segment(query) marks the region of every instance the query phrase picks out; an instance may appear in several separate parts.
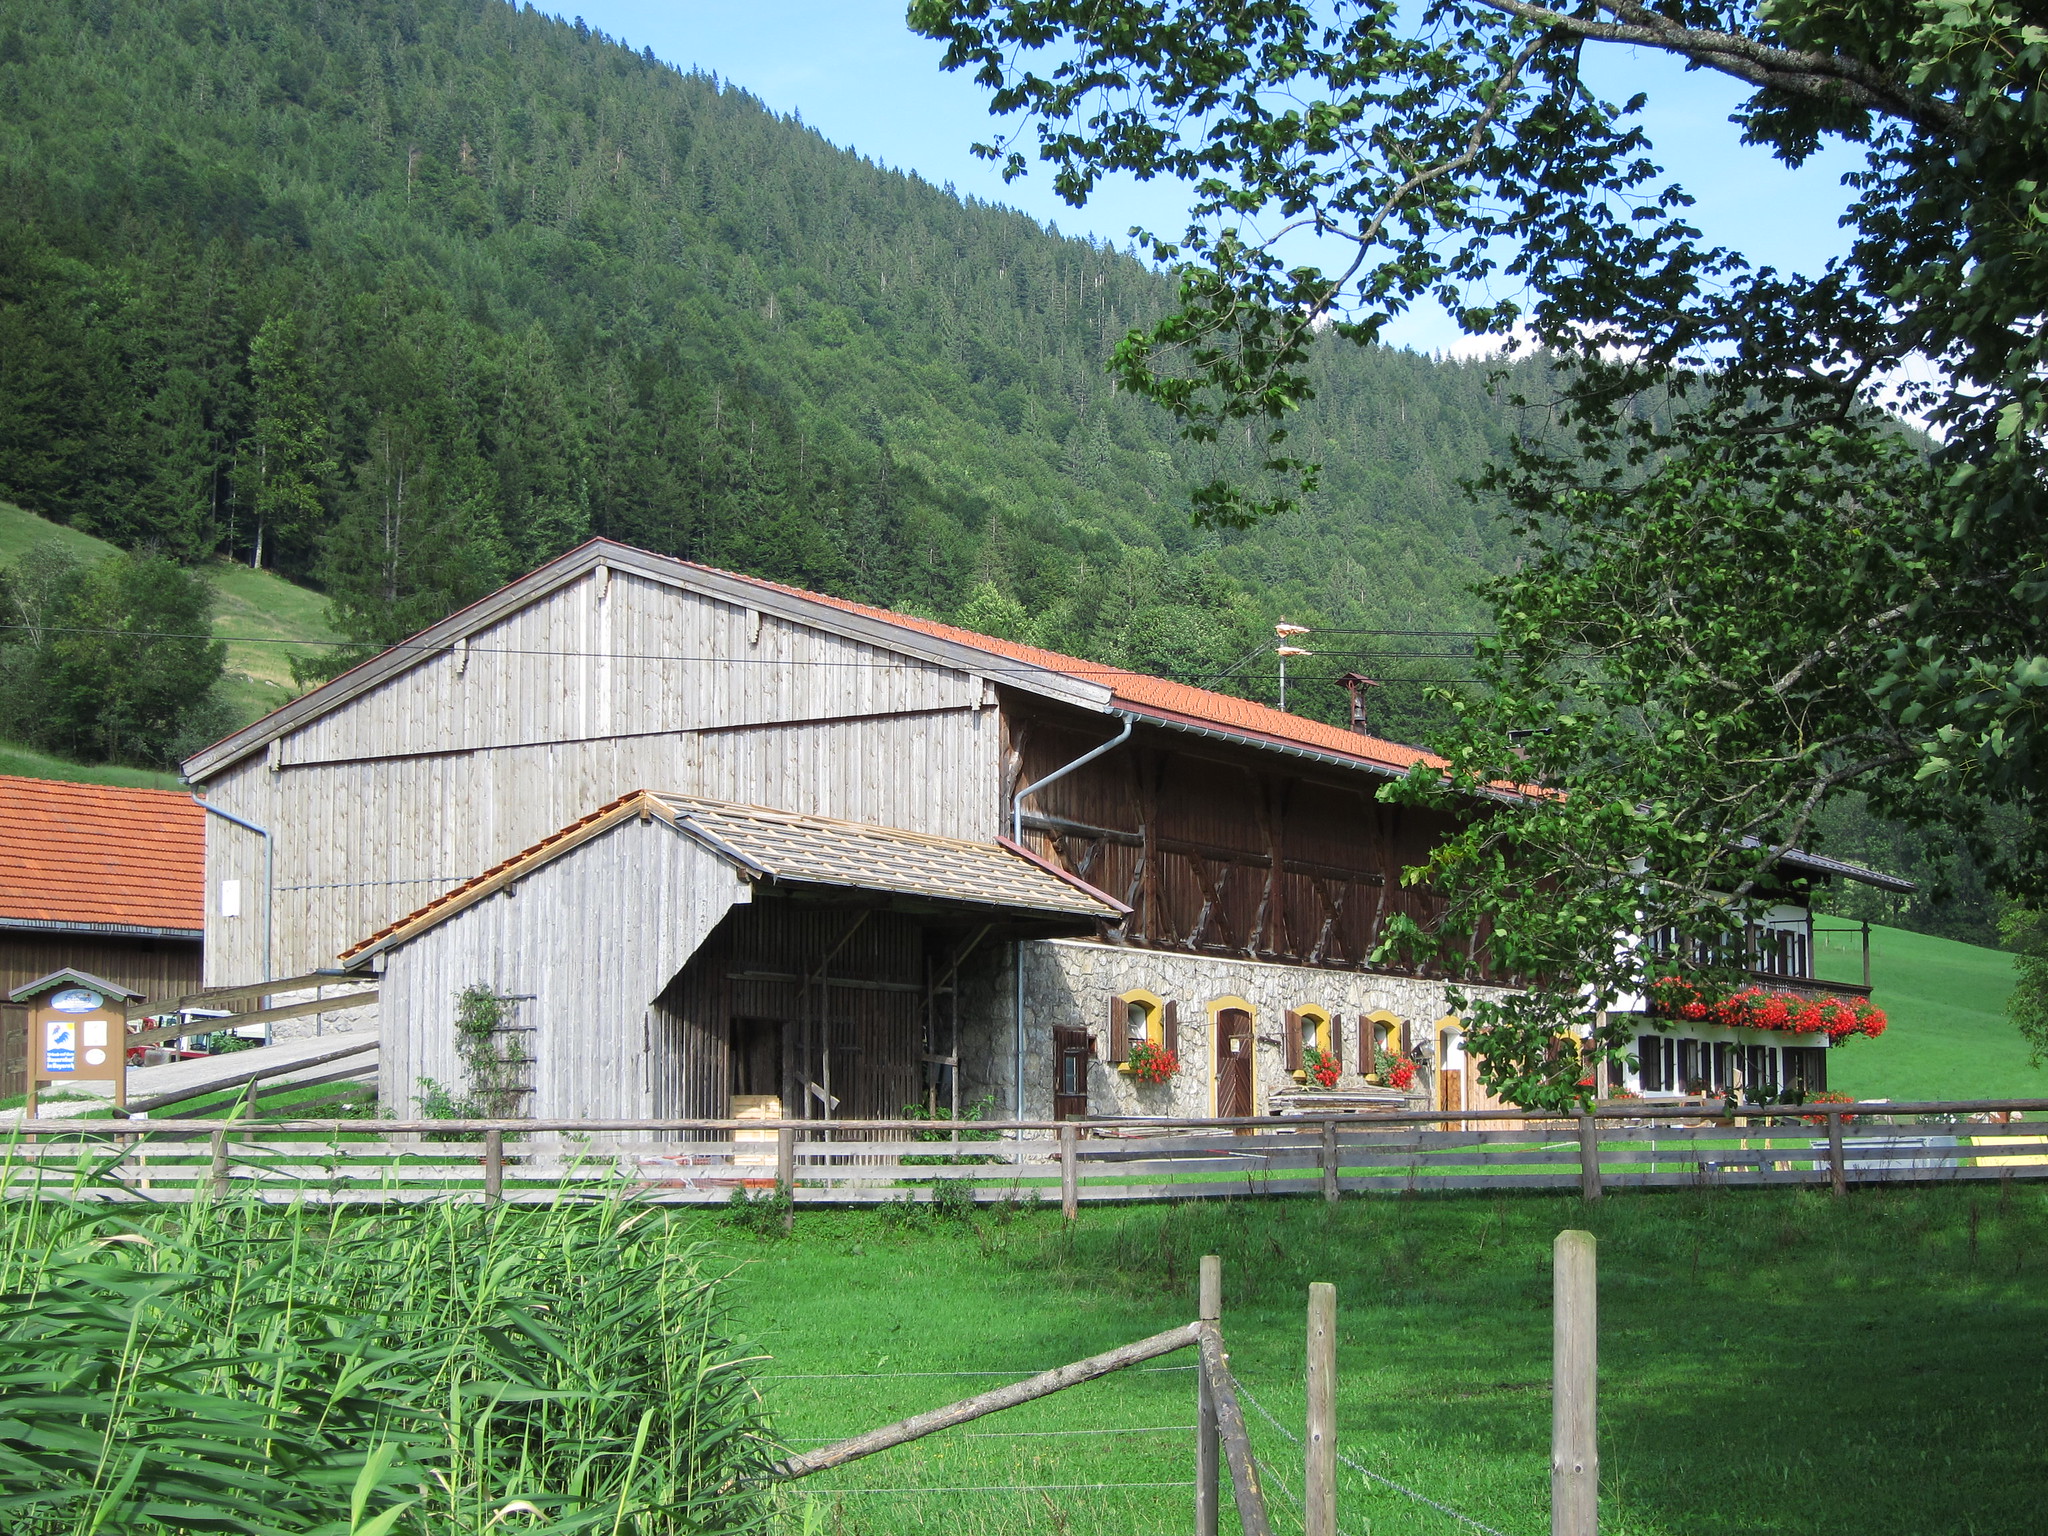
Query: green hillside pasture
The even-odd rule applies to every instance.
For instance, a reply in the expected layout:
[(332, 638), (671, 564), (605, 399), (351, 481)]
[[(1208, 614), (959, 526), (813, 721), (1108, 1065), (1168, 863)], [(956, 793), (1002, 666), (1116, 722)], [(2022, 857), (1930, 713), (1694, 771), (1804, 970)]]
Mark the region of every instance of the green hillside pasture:
[[(253, 720), (297, 695), (291, 672), (291, 658), (323, 655), (327, 644), (343, 638), (328, 623), (326, 597), (269, 572), (230, 562), (214, 562), (205, 569), (218, 597), (212, 630), (228, 643), (224, 689), (242, 721)], [(42, 518), (10, 503), (0, 501), (0, 563), (10, 563), (33, 548), (53, 542), (83, 562), (94, 561), (117, 552), (115, 546), (72, 528)], [(76, 772), (43, 776), (77, 778)], [(129, 782), (95, 778), (92, 782)]]
[[(2014, 983), (2013, 957), (2005, 952), (1898, 929), (1872, 927), (1872, 971), (1875, 1001), (1887, 1011), (1888, 1029), (1878, 1040), (1853, 1040), (1830, 1064), (1829, 1087), (1868, 1098), (1916, 1099), (2048, 1098), (2048, 1071), (2028, 1065), (2028, 1048), (2004, 1010)], [(1832, 980), (1861, 980), (1860, 936), (1822, 931), (1818, 936), (1817, 971)], [(1846, 927), (1842, 920), (1822, 917), (1821, 929)]]
[[(1551, 1239), (1562, 1227), (1588, 1227), (1600, 1238), (1602, 1532), (1614, 1536), (2032, 1536), (2048, 1498), (2048, 1389), (2036, 1349), (2013, 1347), (2048, 1327), (2038, 1270), (2048, 1259), (2048, 1189), (2020, 1184), (2007, 1189), (1866, 1189), (1840, 1202), (1800, 1189), (1632, 1194), (1589, 1208), (1566, 1196), (1426, 1196), (1341, 1203), (1295, 1200), (1087, 1210), (1070, 1233), (1052, 1210), (982, 1213), (973, 1225), (916, 1226), (872, 1212), (799, 1213), (793, 1239), (725, 1234), (740, 1322), (773, 1358), (758, 1379), (780, 1435), (798, 1449), (850, 1435), (1188, 1321), (1199, 1254), (1224, 1256), (1226, 1338), (1248, 1394), (1299, 1435), (1306, 1284), (1329, 1279), (1339, 1291), (1339, 1450), (1354, 1461), (1512, 1536), (1547, 1530)], [(1161, 1536), (1191, 1528), (1194, 1375), (1178, 1355), (803, 1481), (787, 1500), (783, 1531), (872, 1536), (943, 1530), (963, 1536)], [(1350, 1536), (1447, 1536), (1470, 1528), (1346, 1469), (1339, 1474), (1340, 1529)], [(1300, 1452), (1247, 1405), (1278, 1531), (1299, 1531)]]
[(215, 634), (227, 639), (230, 696), (246, 719), (253, 719), (288, 701), (299, 692), (291, 673), (292, 658), (312, 659), (325, 655), (327, 644), (342, 639), (328, 621), (326, 597), (269, 572), (231, 563), (214, 563), (207, 570), (219, 598), (214, 621)]
[(183, 788), (182, 780), (176, 775), (138, 768), (106, 764), (84, 765), (12, 743), (0, 741), (0, 774), (81, 783), (176, 790)]

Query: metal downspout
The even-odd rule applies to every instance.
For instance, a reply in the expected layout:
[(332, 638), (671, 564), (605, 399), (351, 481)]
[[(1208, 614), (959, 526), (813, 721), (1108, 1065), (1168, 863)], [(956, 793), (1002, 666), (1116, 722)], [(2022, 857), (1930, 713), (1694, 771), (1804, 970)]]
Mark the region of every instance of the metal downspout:
[[(1011, 809), (1011, 841), (1022, 844), (1022, 802), (1062, 778), (1097, 759), (1129, 739), (1134, 729), (1135, 719), (1126, 715), (1117, 735), (1030, 785), (1021, 787), (1013, 793)], [(1013, 1024), (1014, 1048), (1013, 1079), (1013, 1119), (1022, 1120), (1025, 1071), (1025, 1003), (1022, 965), (1024, 940), (1013, 940), (1013, 965), (1015, 988)], [(1021, 1142), (1021, 1128), (1015, 1134)]]
[(274, 846), (270, 832), (252, 822), (210, 804), (195, 793), (191, 798), (206, 812), (254, 833), (263, 839), (265, 858), (264, 878), (265, 894), (265, 914), (263, 948), (263, 981), (274, 979), (272, 959)]

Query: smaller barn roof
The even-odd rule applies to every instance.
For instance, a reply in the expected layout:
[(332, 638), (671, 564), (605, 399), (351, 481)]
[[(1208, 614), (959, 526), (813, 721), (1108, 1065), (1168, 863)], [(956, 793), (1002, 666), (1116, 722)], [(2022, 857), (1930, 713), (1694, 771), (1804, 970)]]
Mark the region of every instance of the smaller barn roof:
[(1127, 914), (1128, 907), (1003, 838), (992, 844), (956, 840), (871, 825), (680, 795), (663, 794), (652, 797), (673, 811), (678, 825), (743, 866), (781, 882), (924, 896), (957, 903), (1115, 919)]
[(198, 939), (204, 929), (204, 811), (188, 795), (170, 791), (0, 776), (0, 844), (8, 853), (0, 862), (0, 927)]
[(145, 995), (91, 973), (68, 967), (51, 973), (15, 989), (7, 995), (10, 1002), (21, 1003), (62, 987), (72, 986), (85, 988), (106, 997), (124, 1001), (141, 1001)]
[(1004, 839), (992, 844), (941, 838), (885, 827), (681, 795), (634, 791), (605, 805), (458, 886), (341, 953), (342, 963), (355, 966), (429, 929), (619, 823), (633, 818), (662, 820), (753, 877), (785, 885), (854, 890), (923, 898), (946, 904), (1075, 918), (1116, 920), (1129, 911), (1121, 903)]

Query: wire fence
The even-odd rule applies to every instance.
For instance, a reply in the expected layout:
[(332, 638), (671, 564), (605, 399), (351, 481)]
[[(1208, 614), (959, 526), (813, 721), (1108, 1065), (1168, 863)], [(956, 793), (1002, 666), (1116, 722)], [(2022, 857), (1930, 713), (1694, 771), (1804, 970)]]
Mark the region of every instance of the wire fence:
[[(1361, 1476), (1443, 1514), (1452, 1520), (1491, 1536), (1509, 1536), (1509, 1534), (1357, 1462), (1339, 1452), (1336, 1458), (1340, 1464)], [(1302, 1440), (1276, 1417), (1248, 1390), (1240, 1379), (1237, 1384), (1238, 1398), (1251, 1406), (1266, 1423), (1297, 1448), (1302, 1446)], [(1283, 1477), (1275, 1476), (1272, 1480), (1299, 1510), (1300, 1501), (1287, 1486)]]
[[(1032, 1498), (1048, 1495), (1159, 1495), (1196, 1488), (1193, 1477), (1135, 1477), (1108, 1475), (1095, 1479), (1037, 1480), (1021, 1473), (1007, 1480), (873, 1482), (850, 1486), (800, 1485), (799, 1498), (828, 1502), (843, 1499), (870, 1503), (938, 1498)], [(1192, 1461), (1195, 1425), (1190, 1422), (1076, 1425), (1069, 1422), (1056, 1426), (958, 1431), (958, 1439), (1013, 1446), (1036, 1462), (1046, 1454), (1027, 1451), (1034, 1442), (1057, 1446), (1107, 1445), (1141, 1436), (1183, 1436), (1187, 1461)], [(956, 1379), (1016, 1379), (1041, 1374), (1024, 1368), (966, 1368), (944, 1369), (772, 1373), (755, 1378), (762, 1381), (811, 1382), (905, 1382)], [(1480, 1536), (1513, 1535), (1434, 1496), (1338, 1452), (1337, 1462), (1366, 1484), (1381, 1488)], [(1305, 1523), (1303, 1471), (1297, 1459), (1255, 1456), (1263, 1481), (1281, 1500), (1280, 1512), (1295, 1530)], [(1237, 1395), (1264, 1426), (1297, 1452), (1303, 1450), (1303, 1438), (1238, 1379)], [(952, 1464), (942, 1442), (933, 1442), (937, 1454), (923, 1453), (898, 1469), (912, 1476)], [(929, 1529), (929, 1510), (885, 1517), (889, 1529)], [(839, 1444), (852, 1435), (789, 1437), (784, 1443), (796, 1448)], [(1191, 1364), (1130, 1367), (1127, 1374), (1186, 1373), (1200, 1368)], [(1162, 1511), (1132, 1507), (1133, 1529), (1150, 1524)], [(1340, 1517), (1339, 1530), (1347, 1536), (1361, 1536), (1373, 1526)], [(1017, 1516), (985, 1517), (999, 1522), (990, 1529), (1014, 1529)], [(1054, 1511), (1053, 1525), (1065, 1531), (1068, 1516)], [(1156, 1460), (1166, 1447), (1154, 1447), (1143, 1454)], [(1109, 1522), (1098, 1518), (1093, 1529), (1109, 1531)]]

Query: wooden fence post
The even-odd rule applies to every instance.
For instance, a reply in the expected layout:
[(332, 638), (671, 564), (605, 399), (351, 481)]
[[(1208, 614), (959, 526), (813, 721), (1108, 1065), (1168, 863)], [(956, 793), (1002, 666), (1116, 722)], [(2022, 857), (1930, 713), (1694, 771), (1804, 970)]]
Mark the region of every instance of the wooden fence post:
[(1846, 1177), (1841, 1112), (1831, 1108), (1827, 1113), (1827, 1132), (1829, 1164), (1832, 1193), (1837, 1197), (1845, 1195)]
[(485, 1204), (494, 1205), (502, 1201), (503, 1152), (503, 1134), (501, 1130), (492, 1129), (484, 1132), (483, 1151), (484, 1185), (483, 1196)]
[(210, 1178), (212, 1194), (217, 1198), (224, 1198), (229, 1192), (229, 1161), (227, 1145), (227, 1132), (223, 1127), (210, 1132)]
[(1597, 1124), (1591, 1115), (1581, 1114), (1577, 1118), (1582, 1199), (1589, 1202), (1601, 1200), (1603, 1192), (1599, 1155)]
[(776, 1130), (776, 1192), (783, 1202), (783, 1231), (786, 1236), (794, 1232), (794, 1206), (796, 1129), (785, 1124)]
[[(1217, 1536), (1220, 1504), (1220, 1436), (1215, 1400), (1206, 1371), (1198, 1370), (1195, 1518), (1196, 1536)], [(1221, 1304), (1220, 1255), (1206, 1255), (1200, 1259), (1198, 1321), (1213, 1324), (1220, 1322)]]
[(1323, 1198), (1329, 1203), (1337, 1203), (1340, 1197), (1339, 1182), (1339, 1159), (1337, 1125), (1336, 1120), (1325, 1120), (1322, 1125), (1321, 1144), (1321, 1166)]
[(1555, 1238), (1553, 1259), (1554, 1313), (1552, 1497), (1551, 1536), (1597, 1536), (1598, 1513), (1597, 1402), (1597, 1248), (1593, 1233), (1566, 1229)]
[(1077, 1127), (1071, 1123), (1064, 1123), (1059, 1128), (1059, 1153), (1061, 1172), (1062, 1213), (1065, 1220), (1072, 1222), (1078, 1217)]
[(1307, 1414), (1305, 1446), (1304, 1536), (1337, 1536), (1335, 1385), (1336, 1363), (1336, 1287), (1320, 1281), (1309, 1286), (1307, 1329)]

